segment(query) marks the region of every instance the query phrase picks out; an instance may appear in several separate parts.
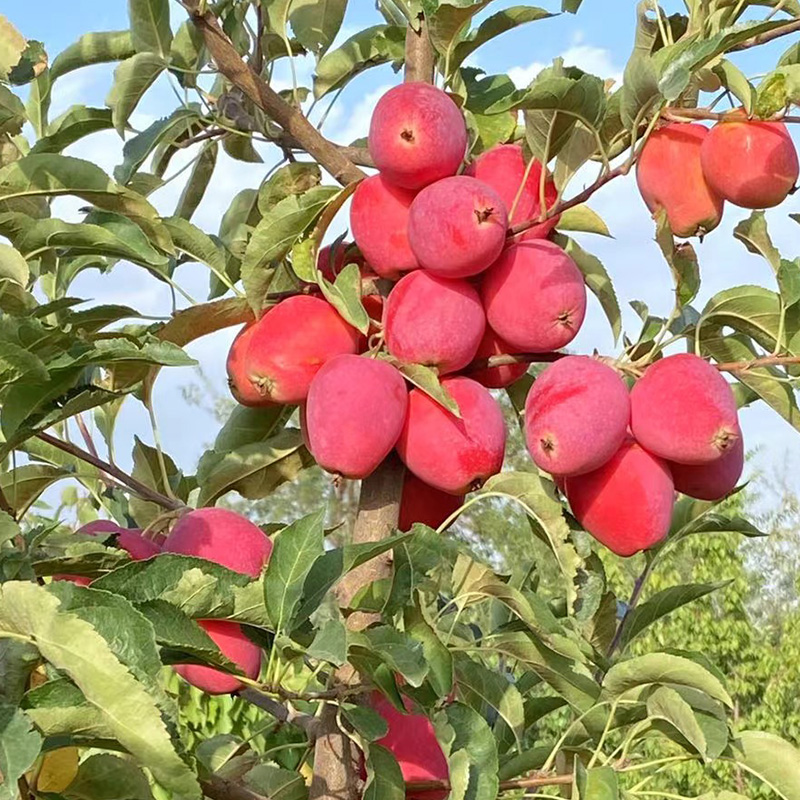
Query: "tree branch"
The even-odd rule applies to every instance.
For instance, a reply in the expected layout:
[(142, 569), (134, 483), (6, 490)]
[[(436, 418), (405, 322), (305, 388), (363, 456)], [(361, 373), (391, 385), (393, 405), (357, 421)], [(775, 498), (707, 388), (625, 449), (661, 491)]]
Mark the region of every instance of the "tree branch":
[(115, 478), (122, 484), (144, 499), (157, 504), (169, 510), (179, 510), (185, 508), (185, 504), (178, 500), (169, 498), (157, 491), (152, 489), (126, 473), (114, 465), (104, 461), (70, 442), (64, 441), (45, 432), (37, 433), (37, 438), (58, 449), (96, 467), (103, 472)]
[(212, 774), (211, 777), (200, 782), (202, 790), (204, 795), (212, 800), (267, 800), (269, 799), (253, 791), (248, 789), (241, 784)]
[(570, 354), (566, 353), (556, 352), (548, 352), (546, 353), (529, 353), (501, 354), (482, 359), (475, 360), (466, 368), (465, 372), (469, 373), (491, 368), (526, 363), (551, 363), (566, 357)]
[[(529, 789), (549, 786), (568, 785), (573, 784), (573, 777), (570, 773), (562, 775), (537, 775), (525, 778), (502, 781), (498, 786), (501, 792), (519, 789)], [(439, 790), (447, 791), (451, 789), (449, 781), (430, 780), (406, 783), (406, 793)]]
[(410, 23), (407, 28), (405, 46), (405, 69), (404, 82), (420, 82), (433, 83), (435, 71), (435, 55), (427, 31), (427, 24), (423, 13), (419, 13), (418, 18), (418, 30)]
[(716, 367), (720, 372), (744, 372), (748, 370), (760, 367), (800, 364), (800, 357), (792, 356), (770, 356), (747, 361), (733, 362), (725, 362), (717, 364)]
[(280, 722), (297, 726), (306, 732), (309, 739), (313, 741), (320, 727), (320, 721), (314, 716), (299, 712), (263, 694), (252, 688), (246, 688), (238, 693), (239, 697), (264, 710)]
[(793, 20), (784, 25), (762, 34), (756, 36), (731, 48), (730, 52), (744, 50), (767, 43), (779, 38), (800, 30), (800, 20)]
[(650, 572), (651, 562), (648, 561), (643, 570), (636, 580), (624, 614), (618, 625), (613, 638), (609, 646), (606, 654), (607, 658), (611, 657), (617, 649), (621, 643), (624, 631), (631, 614), (638, 604), (647, 578)]
[(303, 114), (280, 97), (240, 56), (228, 36), (223, 32), (215, 15), (207, 10), (201, 12), (199, 0), (181, 0), (182, 5), (189, 12), (191, 20), (203, 37), (204, 41), (220, 72), (286, 131), (307, 152), (338, 181), (344, 185), (357, 181), (365, 177), (364, 173), (316, 130)]

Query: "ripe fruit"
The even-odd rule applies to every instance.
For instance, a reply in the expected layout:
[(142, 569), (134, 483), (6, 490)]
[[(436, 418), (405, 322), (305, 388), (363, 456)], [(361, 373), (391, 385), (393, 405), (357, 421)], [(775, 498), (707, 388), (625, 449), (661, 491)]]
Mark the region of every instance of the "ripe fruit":
[(381, 277), (397, 279), (402, 273), (417, 269), (419, 265), (408, 241), (408, 225), (409, 209), (415, 196), (415, 192), (395, 186), (378, 174), (364, 179), (356, 189), (352, 199), (350, 214), (351, 230), (360, 250), (372, 269)]
[(243, 362), (239, 362), (233, 381), (238, 387), (249, 382), (260, 393), (259, 406), (273, 403), (290, 404), (302, 402), (306, 397), (311, 380), (324, 363), (337, 355), (357, 352), (360, 342), (360, 333), (344, 321), (333, 307), (322, 298), (300, 295), (285, 299), (270, 309), (253, 327)]
[[(201, 508), (188, 513), (178, 520), (164, 543), (163, 552), (175, 553), (203, 558), (254, 578), (259, 576), (272, 551), (272, 542), (258, 527), (245, 518), (229, 510), (217, 508)], [(254, 679), (258, 676), (261, 659), (261, 649), (246, 637), (238, 624), (222, 620), (198, 620), (200, 624), (228, 658), (238, 666), (247, 677)], [(191, 684), (211, 694), (229, 693), (241, 689), (243, 684), (234, 677), (211, 667), (199, 665), (177, 665), (175, 670)]]
[[(261, 663), (261, 648), (245, 636), (239, 624), (218, 620), (199, 620), (198, 622), (226, 657), (240, 668), (243, 674), (254, 681), (258, 677)], [(240, 690), (244, 686), (236, 677), (209, 666), (190, 664), (174, 666), (175, 671), (192, 685), (209, 694), (227, 694)]]
[(535, 382), (528, 395), (525, 410), (525, 430), (527, 446), (535, 463), (547, 472), (565, 476), (584, 474), (600, 467), (612, 457), (625, 439), (630, 419), (630, 402), (628, 390), (619, 374), (609, 366), (587, 356), (569, 356), (550, 365)]
[(701, 148), (709, 133), (707, 128), (697, 123), (671, 123), (660, 128), (652, 133), (644, 146), (637, 165), (637, 183), (643, 198), (650, 211), (655, 214), (662, 207), (666, 212), (671, 229), (676, 236), (687, 237), (707, 233), (719, 224), (723, 211), (723, 198), (708, 184), (701, 163)]
[(455, 495), (461, 495), (478, 488), (490, 477), (500, 471), (504, 457), (506, 432), (501, 408), (488, 391), (475, 381), (461, 376), (446, 378), (441, 382), (458, 404), (461, 415), (460, 419), (416, 387), (410, 392), (408, 411), (404, 427), (397, 444), (397, 451), (409, 470), (430, 486)]
[(650, 454), (629, 437), (608, 462), (595, 471), (566, 479), (565, 491), (575, 517), (588, 532), (617, 555), (628, 556), (651, 547), (663, 539), (669, 531), (674, 500), (674, 487), (667, 462)]
[(766, 122), (743, 120), (720, 122), (711, 129), (701, 148), (702, 168), (709, 185), (722, 197), (738, 206), (751, 209), (771, 208), (782, 203), (797, 183), (800, 167), (796, 150), (786, 125), (781, 122)]
[(255, 329), (255, 322), (245, 325), (237, 335), (232, 344), (227, 357), (226, 367), (230, 392), (238, 403), (247, 406), (256, 406), (264, 404), (264, 400), (259, 390), (249, 378), (247, 372), (247, 351)]
[(742, 437), (739, 437), (731, 448), (722, 456), (709, 464), (689, 465), (671, 463), (670, 466), (676, 491), (697, 499), (712, 501), (720, 500), (734, 489), (742, 473), (744, 465), (744, 446)]
[(386, 92), (377, 103), (372, 115), (368, 140), (368, 147), (378, 169), (389, 182), (410, 189), (419, 189), (437, 180), (455, 174), (464, 156), (467, 144), (467, 129), (462, 114), (450, 97), (441, 90), (427, 84), (414, 82), (401, 84)]
[(272, 551), (272, 542), (256, 525), (237, 513), (221, 508), (200, 508), (187, 513), (177, 521), (163, 545), (162, 552), (199, 557), (255, 578), (259, 576)]
[[(448, 762), (438, 742), (431, 721), (427, 716), (417, 713), (402, 714), (380, 692), (374, 692), (370, 697), (370, 705), (387, 721), (388, 729), (387, 735), (375, 743), (391, 751), (399, 765), (405, 783), (433, 780), (449, 780)], [(449, 796), (449, 790), (430, 790), (406, 794), (407, 800), (443, 800)], [(404, 698), (405, 709), (410, 712), (412, 707), (410, 700)]]
[(522, 351), (546, 352), (562, 348), (575, 337), (584, 319), (586, 307), (586, 290), (582, 274), (571, 258), (555, 244), (544, 240), (527, 240), (508, 247), (486, 273), (482, 283), (482, 297), (488, 324), (497, 334)]
[[(528, 165), (525, 160), (521, 146), (516, 144), (499, 144), (479, 155), (466, 169), (464, 174), (477, 178), (492, 187), (502, 199), (509, 214), (509, 224), (514, 224), (538, 217), (541, 210), (540, 197), (541, 163), (535, 159), (523, 186), (523, 181)], [(546, 238), (557, 225), (560, 217), (556, 216), (530, 229), (518, 237), (517, 241), (535, 238), (541, 239)], [(558, 200), (558, 191), (553, 180), (548, 176), (545, 183), (545, 203), (549, 210)]]
[(336, 276), (350, 263), (356, 263), (362, 272), (367, 268), (365, 261), (358, 249), (351, 243), (343, 241), (320, 248), (317, 257), (317, 268), (325, 279), (331, 282), (335, 281)]
[(427, 484), (418, 478), (413, 473), (406, 471), (400, 503), (398, 528), (402, 531), (407, 531), (416, 523), (420, 523), (435, 529), (447, 520), (462, 504), (464, 499), (462, 495), (454, 495), (443, 492)]
[(133, 560), (145, 560), (153, 557), (159, 554), (161, 550), (160, 546), (150, 539), (144, 538), (141, 531), (133, 529), (122, 529), (117, 537), (117, 546), (122, 549), (128, 552)]
[(325, 470), (353, 479), (364, 478), (373, 472), (394, 447), (404, 423), (408, 402), (408, 393), (405, 382), (400, 372), (388, 363), (370, 358), (351, 355), (342, 355), (329, 361), (319, 372), (312, 382), (305, 408), (305, 427), (310, 449), (316, 460)]
[(384, 333), (389, 352), (400, 361), (437, 367), (441, 375), (465, 368), (473, 359), (485, 330), (485, 316), (478, 293), (470, 284), (462, 280), (447, 280), (423, 271), (417, 271), (406, 276), (397, 283), (386, 300), (384, 315)]
[[(527, 372), (528, 364), (523, 363), (483, 368), (469, 371), (469, 376), (487, 388), (504, 388), (515, 382)], [(475, 360), (479, 361), (499, 355), (513, 355), (519, 351), (500, 337), (487, 325), (482, 339), (475, 356)]]
[(691, 354), (678, 354), (663, 359), (650, 366), (631, 391), (631, 431), (642, 446), (661, 458), (683, 464), (705, 464), (715, 460), (734, 447), (741, 434), (734, 395), (729, 384), (717, 370), (702, 358)]
[(419, 192), (410, 207), (408, 227), (408, 240), (419, 264), (434, 274), (446, 278), (462, 278), (476, 275), (491, 265), (503, 249), (508, 221), (506, 208), (498, 193), (478, 180), (465, 176), (455, 176), (435, 182)]

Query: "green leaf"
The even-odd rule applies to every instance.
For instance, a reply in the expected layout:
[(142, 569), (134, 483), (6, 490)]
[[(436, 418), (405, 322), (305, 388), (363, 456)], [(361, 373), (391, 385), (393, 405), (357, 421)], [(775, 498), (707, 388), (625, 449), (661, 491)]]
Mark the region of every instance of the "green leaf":
[(346, 703), (341, 706), (343, 715), (362, 738), (369, 742), (376, 741), (386, 736), (388, 732), (388, 725), (385, 719), (376, 711), (365, 706)]
[(136, 51), (134, 47), (130, 30), (85, 33), (74, 43), (57, 55), (50, 69), (50, 78), (51, 82), (72, 71), (90, 65), (124, 60), (134, 55)]
[(205, 195), (216, 165), (218, 153), (218, 145), (216, 141), (211, 140), (204, 145), (193, 167), (176, 206), (175, 215), (189, 221)]
[(698, 584), (684, 584), (667, 588), (656, 593), (644, 603), (630, 611), (626, 619), (621, 645), (623, 649), (637, 636), (643, 632), (651, 625), (679, 608), (729, 585), (731, 581), (719, 581), (721, 582)]
[(554, 16), (543, 8), (528, 6), (513, 6), (487, 17), (476, 29), (461, 37), (460, 41), (455, 45), (450, 61), (451, 70), (458, 67), (478, 48), (493, 38), (526, 23)]
[(158, 144), (166, 137), (174, 138), (184, 132), (191, 129), (193, 125), (199, 118), (199, 112), (193, 108), (179, 108), (168, 116), (155, 121), (143, 131), (129, 139), (125, 144), (123, 150), (123, 163), (114, 169), (114, 177), (120, 184), (127, 184), (135, 173)]
[[(347, 631), (340, 612), (329, 614), (324, 621), (320, 623), (319, 618), (315, 619), (315, 623), (319, 626), (317, 632), (305, 654), (310, 658), (326, 661), (336, 666), (341, 666), (347, 662)], [(324, 610), (326, 606), (322, 606), (319, 611)]]
[(457, 403), (448, 390), (442, 385), (437, 371), (430, 367), (419, 364), (408, 364), (399, 362), (392, 358), (387, 358), (404, 376), (410, 382), (459, 419), (461, 419), (461, 413)]
[(0, 489), (18, 517), (22, 516), (46, 489), (54, 483), (65, 478), (73, 475), (71, 470), (44, 464), (25, 464), (14, 469), (4, 470), (0, 475)]
[(29, 278), (29, 270), (27, 262), (19, 251), (7, 244), (0, 243), (0, 279), (8, 279), (13, 281), (23, 287), (27, 285)]
[[(91, 625), (73, 614), (62, 611), (60, 601), (45, 588), (29, 583), (10, 582), (0, 586), (0, 629), (31, 638), (45, 659), (72, 679), (90, 703), (102, 711), (119, 742), (146, 767), (163, 786), (185, 796), (199, 798), (201, 794), (195, 775), (179, 756), (154, 701), (144, 687), (114, 655), (107, 641), (100, 636)], [(136, 726), (130, 726), (130, 720), (136, 720)]]
[(82, 693), (73, 683), (65, 678), (58, 678), (28, 692), (25, 696), (23, 702), (26, 712), (45, 736), (58, 736), (69, 735), (99, 739), (113, 740), (115, 735), (103, 712), (99, 709), (91, 706)]
[(171, 44), (169, 61), (171, 70), (181, 85), (187, 88), (197, 87), (197, 73), (205, 65), (207, 58), (202, 32), (195, 26), (191, 20), (187, 20), (179, 26)]
[(774, 271), (778, 271), (781, 259), (780, 253), (774, 245), (769, 235), (764, 211), (753, 211), (749, 217), (736, 225), (733, 233), (734, 237), (743, 243), (749, 252), (762, 256), (770, 265)]
[(81, 762), (76, 776), (67, 788), (59, 794), (68, 800), (152, 800), (152, 794), (147, 776), (132, 761), (107, 753), (98, 753), (90, 756)]
[(738, 734), (734, 751), (736, 762), (749, 772), (759, 778), (785, 800), (798, 800), (800, 796), (800, 751), (790, 743), (773, 734), (755, 731), (743, 731)]
[(170, 27), (169, 0), (128, 0), (128, 11), (133, 45), (137, 53), (149, 52), (159, 55), (165, 60), (169, 57), (172, 38), (172, 33)]
[(438, 53), (444, 57), (445, 70), (448, 74), (456, 65), (454, 58), (455, 48), (464, 37), (465, 31), (471, 19), (485, 7), (491, 0), (441, 0), (427, 19), (428, 31), (431, 42)]
[(621, 312), (615, 290), (608, 272), (597, 257), (587, 252), (580, 247), (575, 240), (562, 234), (554, 234), (552, 238), (572, 259), (583, 274), (586, 285), (597, 298), (611, 326), (615, 344), (618, 340), (622, 329)]
[(145, 93), (168, 65), (162, 57), (150, 52), (141, 52), (121, 62), (115, 71), (112, 87), (106, 99), (107, 105), (111, 108), (113, 125), (119, 134), (123, 136), (130, 116)]
[(268, 764), (258, 764), (244, 776), (244, 783), (260, 795), (271, 800), (308, 800), (308, 791), (303, 776), (297, 772), (284, 769)]
[(557, 227), (562, 230), (591, 233), (613, 238), (607, 226), (601, 217), (592, 209), (584, 204), (570, 208), (561, 213)]
[(347, 265), (336, 277), (333, 284), (321, 277), (320, 284), (323, 294), (328, 301), (338, 312), (343, 319), (365, 335), (369, 332), (370, 319), (362, 303), (360, 267), (354, 263)]
[(177, 250), (186, 254), (193, 260), (207, 265), (216, 273), (225, 273), (225, 256), (222, 248), (209, 236), (186, 219), (179, 216), (162, 218), (163, 223), (169, 232)]
[(676, 299), (678, 306), (682, 308), (690, 303), (696, 297), (700, 287), (700, 273), (696, 254), (691, 244), (683, 243), (676, 245), (673, 236), (669, 223), (666, 212), (663, 208), (659, 208), (655, 216), (657, 225), (656, 240), (671, 270), (675, 285)]
[[(132, 476), (145, 485), (163, 494), (171, 493), (180, 494), (179, 489), (183, 476), (173, 460), (166, 454), (162, 453), (164, 466), (170, 485), (165, 487), (158, 450), (142, 442), (135, 434), (132, 455), (133, 467)], [(131, 497), (129, 501), (130, 512), (138, 525), (143, 528), (155, 521), (163, 512), (162, 508), (157, 504), (138, 497)]]
[(800, 258), (796, 258), (795, 260), (781, 259), (777, 274), (777, 279), (784, 304), (787, 309), (796, 304), (800, 299)]
[(292, 29), (297, 39), (304, 48), (310, 51), (319, 59), (329, 48), (340, 29), (344, 18), (347, 0), (294, 0), (291, 5), (291, 12), (289, 18)]
[(321, 183), (321, 171), (318, 164), (311, 162), (293, 162), (279, 169), (266, 181), (262, 184), (258, 191), (258, 207), (262, 215), (269, 213), (278, 202), (292, 195), (301, 195)]
[(363, 30), (350, 37), (338, 48), (325, 54), (318, 62), (314, 78), (314, 96), (318, 99), (333, 90), (341, 88), (354, 77), (369, 68), (390, 62), (399, 66), (403, 63), (405, 50), (405, 26), (391, 25), (378, 25)]
[(244, 743), (241, 738), (232, 734), (219, 734), (203, 741), (197, 746), (195, 754), (199, 762), (211, 773), (217, 772), (225, 766), (236, 753), (242, 749)]
[(757, 91), (744, 74), (734, 63), (727, 59), (723, 59), (711, 69), (720, 80), (723, 86), (729, 90), (741, 103), (748, 116), (753, 112), (757, 96)]
[(461, 700), (485, 717), (485, 707), (494, 709), (510, 728), (519, 744), (524, 728), (524, 712), (522, 698), (518, 690), (510, 683), (505, 674), (487, 668), (463, 654), (455, 654), (455, 676)]
[(575, 758), (575, 771), (573, 795), (574, 800), (619, 800), (619, 789), (617, 775), (613, 767), (600, 767), (586, 768), (580, 759)]
[(197, 468), (197, 480), (200, 487), (199, 505), (211, 504), (230, 491), (236, 491), (247, 499), (259, 499), (266, 496), (284, 482), (294, 480), (300, 472), (314, 463), (303, 443), (301, 433), (295, 429), (285, 429), (266, 441), (247, 444), (226, 452), (208, 451), (202, 456)]
[(367, 775), (367, 781), (364, 791), (363, 800), (406, 800), (405, 784), (400, 767), (390, 751), (376, 744), (371, 744), (368, 749), (368, 755), (366, 763)]
[(314, 222), (326, 206), (341, 191), (334, 187), (316, 186), (300, 195), (290, 195), (279, 202), (263, 216), (250, 237), (242, 263), (242, 280), (249, 301), (254, 310), (259, 311), (263, 308), (271, 277), (269, 267), (287, 255), (293, 245)]
[(648, 717), (652, 719), (663, 720), (680, 733), (701, 757), (705, 757), (707, 749), (706, 739), (690, 705), (675, 690), (665, 686), (659, 686), (647, 699), (647, 705)]
[(27, 118), (24, 105), (20, 99), (4, 85), (0, 85), (0, 134), (8, 134), (12, 136), (17, 136), (21, 132)]
[(419, 687), (426, 677), (428, 670), (421, 643), (407, 634), (387, 625), (377, 625), (358, 632), (350, 633), (350, 650), (364, 650), (380, 659), (393, 671), (401, 674), (412, 687)]
[(264, 598), (268, 614), (274, 625), (276, 632), (284, 632), (294, 616), (301, 599), (305, 581), (314, 562), (323, 553), (324, 531), (324, 511), (318, 511), (295, 522), (280, 532), (274, 540), (274, 548), (264, 578)]
[(255, 148), (253, 144), (252, 134), (246, 134), (239, 132), (235, 134), (231, 133), (222, 138), (222, 142), (223, 148), (226, 154), (235, 160), (247, 163), (262, 163), (263, 159)]
[(109, 109), (93, 108), (80, 105), (74, 105), (58, 119), (53, 121), (49, 127), (47, 136), (41, 137), (31, 149), (31, 153), (59, 153), (82, 138), (96, 132), (109, 129), (113, 127), (111, 112)]
[(434, 722), (437, 738), (448, 758), (449, 775), (453, 798), (471, 798), (475, 800), (495, 800), (499, 792), (497, 748), (494, 733), (482, 716), (462, 703), (451, 703), (435, 716)]
[(126, 216), (140, 227), (155, 246), (168, 253), (172, 253), (172, 244), (167, 232), (161, 224), (156, 209), (142, 197), (129, 189), (113, 182), (101, 169), (90, 162), (66, 156), (53, 154), (30, 154), (0, 169), (0, 201), (29, 197), (74, 195), (104, 210)]
[(0, 14), (0, 79), (7, 79), (9, 74), (14, 67), (18, 64), (27, 44), (26, 39), (8, 19), (4, 16)]
[[(0, 777), (0, 800), (15, 800), (19, 797), (17, 782), (33, 764), (40, 752), (42, 744), (42, 738), (32, 725), (31, 721), (22, 710), (5, 703), (0, 703)], [(0, 16), (0, 34), (2, 34), (3, 17)]]
[(603, 692), (610, 698), (617, 698), (632, 689), (653, 684), (659, 684), (671, 686), (684, 686), (700, 690), (731, 708), (733, 703), (725, 688), (715, 676), (698, 664), (686, 658), (665, 653), (650, 653), (617, 663), (607, 672), (603, 684)]
[(247, 444), (267, 441), (275, 431), (277, 427), (284, 424), (288, 416), (286, 408), (276, 405), (264, 407), (248, 407), (237, 405), (217, 435), (213, 448), (218, 452), (230, 451)]
[(421, 598), (417, 598), (415, 605), (407, 607), (404, 611), (404, 629), (415, 639), (421, 643), (424, 656), (429, 668), (428, 679), (437, 696), (442, 697), (449, 695), (453, 688), (454, 674), (453, 657), (450, 651), (440, 639), (434, 627), (426, 617)]

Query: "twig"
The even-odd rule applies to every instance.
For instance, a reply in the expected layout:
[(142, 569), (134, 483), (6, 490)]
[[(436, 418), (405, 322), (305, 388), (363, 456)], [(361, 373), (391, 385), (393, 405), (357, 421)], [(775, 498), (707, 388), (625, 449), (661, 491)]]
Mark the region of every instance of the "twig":
[(247, 788), (242, 784), (214, 775), (213, 774), (210, 778), (200, 781), (203, 795), (214, 800), (269, 800), (262, 795)]
[(357, 166), (340, 152), (338, 148), (322, 136), (298, 109), (289, 104), (262, 79), (242, 58), (212, 12), (201, 7), (199, 0), (180, 0), (189, 13), (193, 23), (203, 36), (204, 41), (220, 72), (255, 103), (290, 135), (338, 181), (344, 185), (362, 179), (365, 175)]
[(610, 658), (617, 649), (621, 643), (625, 628), (631, 614), (636, 607), (641, 597), (645, 582), (650, 572), (651, 562), (648, 562), (642, 572), (636, 580), (624, 614), (618, 625), (613, 638), (607, 650), (606, 656)]
[(303, 729), (310, 739), (314, 740), (320, 724), (318, 719), (311, 715), (299, 712), (263, 694), (252, 688), (247, 688), (239, 692), (239, 696), (246, 701), (266, 711), (281, 723), (291, 724)]
[(44, 432), (37, 433), (37, 438), (54, 447), (94, 466), (115, 478), (143, 499), (150, 501), (170, 510), (179, 510), (185, 508), (185, 504), (178, 500), (169, 498), (152, 489), (126, 473), (119, 468), (97, 457), (77, 446)]
[[(570, 773), (561, 775), (550, 775), (538, 776), (502, 781), (499, 785), (499, 791), (509, 791), (517, 789), (526, 789), (550, 786), (569, 785), (573, 784), (573, 777)], [(451, 787), (449, 781), (430, 780), (432, 781), (406, 782), (406, 793), (438, 790), (448, 791)]]
[(741, 372), (760, 367), (800, 364), (800, 357), (794, 356), (770, 356), (747, 361), (733, 362), (724, 362), (716, 365), (717, 369), (722, 372)]
[(418, 30), (410, 23), (407, 27), (405, 45), (405, 67), (404, 82), (420, 82), (433, 83), (435, 71), (435, 55), (427, 31), (427, 25), (424, 16), (421, 12), (418, 16)]
[[(707, 108), (691, 108), (665, 107), (661, 112), (661, 116), (669, 120), (694, 119), (701, 120), (724, 121), (740, 119), (745, 111), (740, 107), (721, 112), (714, 112)], [(763, 121), (778, 121), (788, 123), (800, 123), (800, 116), (796, 116), (779, 113)]]
[(566, 357), (570, 354), (566, 353), (556, 352), (547, 352), (545, 353), (531, 353), (501, 354), (482, 359), (475, 360), (467, 367), (466, 372), (473, 372), (491, 368), (526, 363), (551, 363)]

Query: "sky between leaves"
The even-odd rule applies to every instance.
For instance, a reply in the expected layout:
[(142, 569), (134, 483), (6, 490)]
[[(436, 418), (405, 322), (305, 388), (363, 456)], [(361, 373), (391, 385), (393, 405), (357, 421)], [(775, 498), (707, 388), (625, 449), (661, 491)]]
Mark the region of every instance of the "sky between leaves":
[[(620, 79), (633, 42), (636, 0), (585, 0), (578, 16), (563, 15), (529, 24), (496, 39), (478, 50), (468, 62), (490, 73), (506, 72), (522, 87), (556, 56), (600, 77)], [(589, 203), (604, 219), (615, 239), (576, 234), (581, 245), (601, 259), (612, 276), (623, 310), (625, 327), (635, 336), (640, 322), (627, 303), (635, 298), (648, 304), (652, 313), (667, 316), (672, 306), (672, 286), (668, 268), (653, 239), (655, 229), (631, 175), (608, 184)], [(42, 40), (51, 58), (86, 31), (125, 29), (128, 25), (126, 0), (71, 0), (67, 3), (5, 0), (2, 10), (27, 38)], [(155, 406), (165, 450), (188, 472), (216, 433), (216, 422), (200, 408), (187, 407), (180, 389), (197, 378), (192, 368), (163, 369), (156, 387)], [(703, 282), (696, 308), (718, 291), (731, 286), (752, 283), (775, 288), (767, 262), (749, 253), (732, 236), (733, 227), (749, 213), (728, 205), (721, 225), (697, 249)], [(125, 303), (145, 314), (167, 315), (173, 307), (169, 288), (130, 264), (120, 264), (108, 277), (85, 271), (71, 287), (71, 295), (102, 303)], [(369, 70), (351, 82), (328, 115), (322, 130), (329, 139), (345, 144), (367, 133), (371, 110), (382, 93), (400, 79), (388, 66)], [(192, 221), (208, 232), (217, 232), (220, 219), (235, 194), (244, 187), (257, 187), (264, 173), (279, 159), (277, 148), (257, 144), (264, 164), (243, 164), (221, 152), (211, 186)], [(762, 403), (741, 413), (747, 448), (759, 451), (748, 467), (770, 472), (796, 463), (800, 447), (799, 434)], [(51, 119), (75, 103), (102, 106), (111, 82), (113, 66), (99, 65), (65, 75), (56, 86)], [(225, 393), (225, 356), (235, 331), (227, 330), (186, 347), (218, 391)], [(787, 215), (800, 210), (800, 193), (766, 215), (772, 238), (785, 258), (800, 256), (800, 228)], [(146, 411), (132, 398), (125, 404), (117, 426), (116, 447), (119, 464), (128, 468), (134, 432), (151, 442)], [(571, 347), (574, 352), (616, 354), (609, 329), (598, 303), (592, 297), (585, 325)], [(100, 132), (70, 147), (65, 153), (95, 162), (110, 173), (121, 158), (121, 143), (115, 132)], [(177, 100), (165, 76), (161, 78), (132, 115), (131, 122), (139, 130), (175, 109)], [(345, 21), (334, 47), (357, 30), (383, 21), (371, 0), (350, 0)], [(736, 62), (749, 77), (768, 71), (788, 43), (782, 41), (737, 55)], [(201, 303), (206, 298), (208, 270), (191, 263), (176, 270), (176, 281)], [(149, 197), (159, 210), (171, 214), (187, 173)], [(79, 219), (77, 201), (57, 200), (53, 213), (68, 219)], [(568, 198), (594, 179), (594, 167), (577, 174), (566, 192)], [(295, 59), (298, 83), (309, 85), (314, 59)], [(279, 89), (292, 87), (291, 78), (285, 58), (276, 74)], [(185, 12), (176, 2), (171, 3), (173, 30), (185, 19)], [(332, 239), (347, 227), (346, 208), (329, 231)], [(667, 13), (684, 9), (681, 0), (661, 0)], [(557, 12), (561, 0), (539, 0), (538, 5)], [(790, 469), (789, 485), (800, 490), (800, 477)], [(490, 5), (490, 12), (517, 3), (498, 0)], [(174, 159), (168, 176), (191, 158)]]

